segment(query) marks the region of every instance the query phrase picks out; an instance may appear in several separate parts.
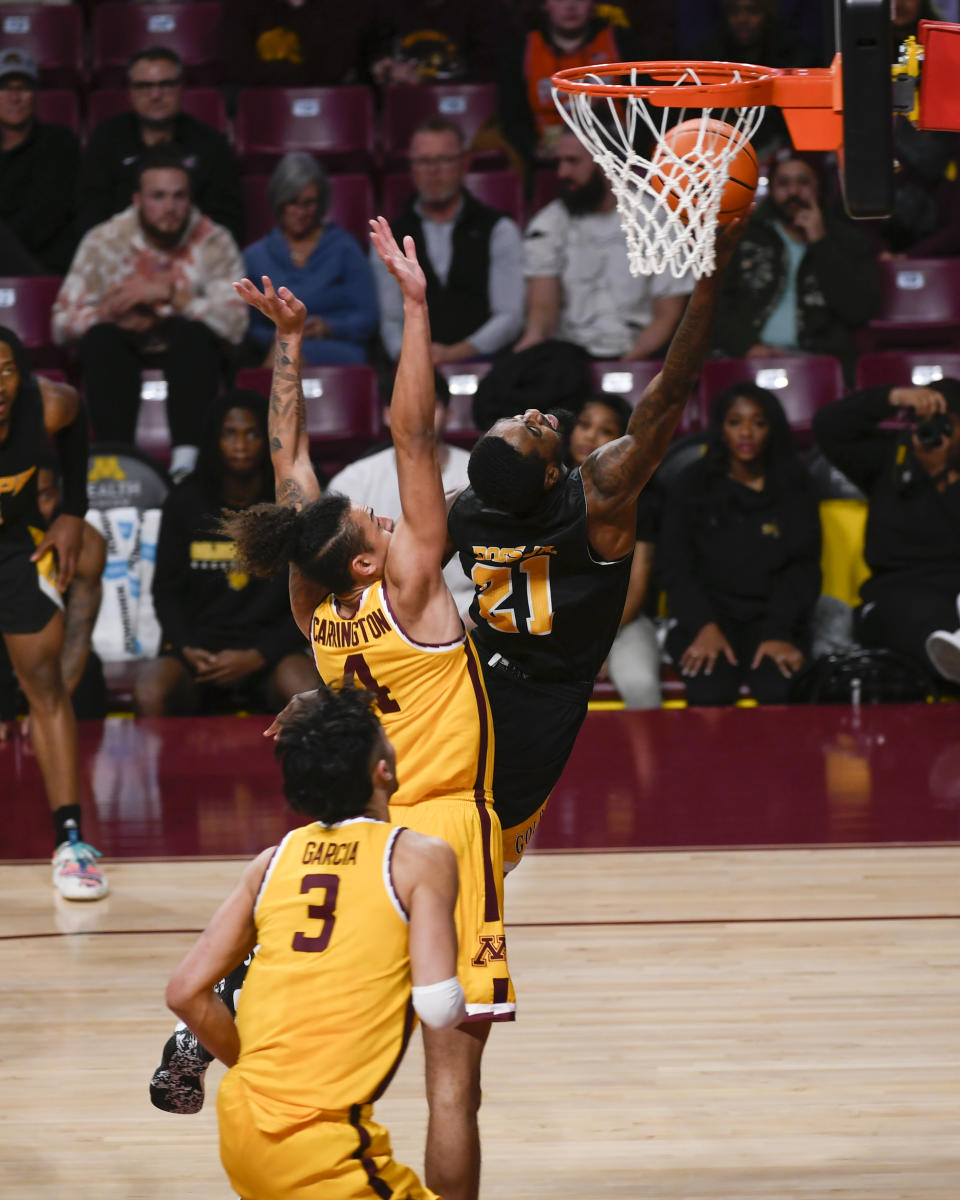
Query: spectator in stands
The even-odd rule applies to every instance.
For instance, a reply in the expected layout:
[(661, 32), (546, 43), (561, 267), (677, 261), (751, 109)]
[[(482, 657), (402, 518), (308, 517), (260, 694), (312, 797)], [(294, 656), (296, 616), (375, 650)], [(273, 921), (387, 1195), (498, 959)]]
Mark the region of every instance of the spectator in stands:
[(131, 207), (90, 231), (82, 241), (54, 304), (52, 326), (55, 343), (77, 343), (92, 426), (98, 439), (133, 444), (140, 402), (141, 370), (145, 367), (161, 368), (167, 380), (167, 412), (173, 448), (170, 471), (176, 476), (192, 469), (206, 411), (219, 386), (223, 343), (240, 343), (247, 325), (246, 306), (231, 287), (243, 274), (243, 261), (230, 233), (199, 212), (191, 203), (190, 178), (173, 148), (157, 146), (140, 159), (138, 186)]
[[(330, 192), (325, 171), (309, 153), (290, 153), (283, 157), (273, 171), (268, 188), (268, 201), (278, 223), (275, 229), (244, 251), (246, 275), (259, 285), (263, 275), (269, 276), (275, 286), (289, 286), (307, 307), (303, 360), (310, 365), (363, 363), (366, 358), (367, 343), (377, 329), (378, 312), (376, 291), (371, 267), (354, 237), (326, 218)], [(257, 345), (260, 361), (265, 354), (271, 363), (274, 325), (253, 309), (249, 337)]]
[(595, 13), (592, 0), (543, 0), (542, 17), (534, 29), (505, 39), (500, 75), (499, 100), (500, 125), (503, 136), (528, 166), (538, 159), (551, 159), (555, 155), (557, 137), (566, 127), (552, 98), (550, 77), (558, 70), (590, 64), (642, 60), (640, 43), (630, 29), (615, 25)]
[[(777, 0), (723, 0), (720, 25), (697, 45), (691, 57), (697, 60), (752, 63), (775, 67), (811, 67), (817, 64), (817, 52), (778, 21)], [(762, 159), (779, 147), (791, 144), (789, 134), (779, 108), (769, 107), (753, 140), (754, 149)]]
[(379, 0), (351, 0), (350, 4), (335, 0), (231, 0), (224, 8), (223, 39), (227, 80), (240, 86), (311, 87), (343, 84), (360, 81), (364, 65), (372, 61), (375, 49), (382, 39), (383, 18), (379, 10)]
[[(106, 564), (106, 543), (101, 534), (89, 524), (84, 522), (80, 548), (73, 579), (65, 596), (64, 641), (60, 659), (60, 668), (66, 690), (71, 698), (77, 720), (104, 718), (107, 710), (107, 695), (101, 660), (92, 648), (92, 636), (100, 606), (103, 574)], [(62, 490), (59, 466), (51, 453), (37, 464), (37, 507), (47, 528), (61, 511)], [(5, 725), (21, 710), (26, 712), (26, 703), (18, 697), (16, 680), (4, 643), (0, 637), (0, 741), (8, 734)]]
[[(343, 469), (331, 479), (326, 491), (341, 493), (356, 502), (371, 507), (377, 516), (397, 520), (401, 515), (401, 509), (395, 449), (390, 445), (367, 454)], [(447, 421), (449, 406), (449, 390), (446, 380), (439, 372), (435, 372), (435, 423), (438, 439), (438, 453), (444, 489), (449, 495), (469, 486), (467, 471), (469, 453), (442, 440)], [(454, 555), (444, 569), (444, 575), (462, 616), (466, 614), (474, 595), (474, 585), (463, 572), (458, 556)], [(383, 411), (383, 425), (390, 426), (389, 402)]]
[(372, 64), (371, 74), (375, 82), (382, 85), (457, 81), (492, 82), (496, 79), (501, 47), (505, 34), (516, 25), (514, 15), (504, 0), (393, 0), (384, 14), (383, 49)]
[(877, 270), (869, 239), (849, 222), (823, 212), (818, 161), (788, 149), (777, 154), (770, 170), (770, 192), (752, 215), (725, 280), (714, 331), (714, 352), (731, 357), (751, 357), (783, 352), (804, 352), (835, 355), (842, 361), (847, 379), (852, 378), (855, 360), (854, 330), (873, 314), (878, 293)]
[[(611, 648), (605, 668), (628, 709), (658, 708), (660, 704), (660, 650), (654, 623), (644, 611), (649, 594), (660, 513), (660, 501), (651, 479), (639, 496), (637, 510), (637, 538), (628, 589), (619, 631)], [(600, 393), (589, 398), (579, 412), (569, 440), (568, 465), (578, 468), (596, 448), (625, 435), (632, 410), (628, 402), (617, 394)]]
[(820, 528), (818, 503), (809, 479), (797, 455), (786, 417), (774, 394), (745, 381), (729, 388), (714, 401), (704, 456), (682, 471), (668, 492), (656, 554), (666, 592), (671, 624), (666, 648), (684, 676), (689, 705), (733, 704), (744, 681), (759, 704), (782, 703), (789, 699), (791, 680), (806, 658), (809, 625), (820, 589)]
[[(929, 670), (931, 663), (925, 644), (934, 630), (955, 630), (960, 586), (960, 380), (943, 379), (927, 387), (877, 387), (860, 390), (818, 411), (814, 419), (815, 438), (828, 459), (867, 495), (869, 503), (864, 552), (871, 575), (860, 588), (861, 606), (855, 610), (854, 634), (863, 645), (900, 651)], [(881, 429), (880, 425), (900, 411), (905, 409), (913, 427), (906, 432)]]
[(553, 337), (574, 343), (596, 358), (633, 360), (655, 357), (670, 340), (681, 318), (692, 279), (677, 280), (668, 272), (655, 276), (632, 276), (629, 271), (625, 238), (607, 178), (576, 136), (567, 130), (556, 143), (559, 196), (532, 218), (525, 233), (525, 272), (527, 279), (527, 310), (525, 331), (513, 350), (521, 351)]
[[(435, 365), (491, 355), (513, 342), (523, 325), (522, 250), (520, 232), (514, 220), (477, 200), (463, 185), (469, 164), (463, 134), (458, 124), (444, 117), (432, 117), (420, 125), (413, 134), (409, 149), (414, 195), (391, 224), (399, 245), (407, 234), (415, 239), (418, 259), (427, 277), (427, 298), (432, 334)], [(388, 355), (395, 361), (399, 355), (403, 324), (403, 305), (400, 290), (374, 250), (370, 250), (379, 299), (381, 337)]]
[(131, 110), (102, 120), (91, 133), (82, 161), (79, 224), (82, 233), (128, 207), (137, 186), (140, 163), (148, 150), (162, 145), (177, 153), (193, 179), (195, 205), (214, 222), (227, 228), (239, 244), (243, 242), (242, 205), (238, 164), (229, 143), (221, 133), (182, 110), (183, 88), (183, 65), (177, 54), (169, 48), (157, 46), (138, 51), (130, 60), (127, 70)]
[(135, 710), (143, 716), (188, 715), (223, 707), (278, 712), (296, 693), (317, 687), (318, 677), (290, 612), (286, 576), (258, 580), (234, 569), (234, 544), (219, 531), (221, 508), (241, 509), (274, 499), (273, 474), (269, 459), (266, 399), (256, 392), (235, 390), (218, 397), (207, 425), (195, 472), (170, 491), (163, 508), (153, 588), (155, 607), (162, 629), (161, 656), (140, 666), (135, 686)]
[(79, 144), (76, 136), (68, 127), (36, 121), (35, 113), (38, 72), (31, 55), (10, 47), (0, 52), (0, 219), (7, 231), (6, 245), (0, 247), (0, 274), (61, 274), (66, 270), (76, 246), (75, 219), (75, 195), (79, 166)]

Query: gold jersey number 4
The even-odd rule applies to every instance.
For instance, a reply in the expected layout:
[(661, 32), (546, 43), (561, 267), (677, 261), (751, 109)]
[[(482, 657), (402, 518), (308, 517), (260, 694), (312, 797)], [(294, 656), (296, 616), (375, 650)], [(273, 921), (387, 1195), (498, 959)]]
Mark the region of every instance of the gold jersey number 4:
[(553, 620), (552, 600), (549, 575), (550, 559), (545, 556), (535, 556), (507, 566), (492, 566), (478, 561), (472, 568), (472, 579), (478, 590), (478, 600), (481, 616), (491, 627), (505, 633), (520, 633), (517, 609), (521, 593), (525, 592), (526, 604), (525, 631), (531, 635), (542, 636), (551, 633)]

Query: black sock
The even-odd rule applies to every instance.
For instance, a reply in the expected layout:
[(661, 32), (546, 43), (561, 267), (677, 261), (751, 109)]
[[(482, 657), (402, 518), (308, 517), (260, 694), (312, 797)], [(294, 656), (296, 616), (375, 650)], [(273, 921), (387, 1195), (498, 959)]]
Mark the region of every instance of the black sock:
[(77, 840), (82, 840), (81, 823), (81, 810), (79, 805), (67, 805), (54, 810), (52, 814), (55, 832), (55, 845), (58, 846), (69, 840), (70, 832), (68, 828), (68, 822), (72, 822), (77, 835)]

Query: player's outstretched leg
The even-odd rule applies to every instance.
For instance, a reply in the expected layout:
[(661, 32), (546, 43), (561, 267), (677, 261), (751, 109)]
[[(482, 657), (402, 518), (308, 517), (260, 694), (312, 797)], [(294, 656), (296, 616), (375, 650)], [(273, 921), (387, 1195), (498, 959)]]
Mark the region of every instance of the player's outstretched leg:
[[(202, 1109), (205, 1093), (204, 1082), (207, 1069), (214, 1058), (181, 1021), (164, 1046), (160, 1064), (151, 1078), (149, 1089), (151, 1104), (164, 1111), (185, 1115), (195, 1114)], [(234, 1017), (243, 982), (252, 957), (251, 955), (214, 988)]]

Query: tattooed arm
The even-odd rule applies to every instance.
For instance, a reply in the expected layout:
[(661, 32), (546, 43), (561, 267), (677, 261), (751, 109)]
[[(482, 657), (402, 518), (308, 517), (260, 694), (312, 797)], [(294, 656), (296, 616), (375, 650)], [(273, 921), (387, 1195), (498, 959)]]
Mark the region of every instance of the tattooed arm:
[(698, 280), (669, 348), (662, 370), (647, 386), (632, 415), (624, 436), (597, 449), (586, 459), (581, 470), (587, 505), (590, 542), (594, 551), (607, 560), (628, 555), (636, 540), (636, 499), (667, 450), (684, 407), (696, 383), (709, 348), (714, 313), (723, 277), (746, 222), (740, 217), (718, 232), (716, 243), (716, 266), (713, 273)]
[(299, 508), (321, 497), (321, 489), (310, 458), (301, 375), (301, 356), (306, 307), (286, 287), (274, 289), (269, 277), (263, 276), (263, 293), (246, 277), (233, 287), (241, 297), (271, 320), (277, 328), (268, 420), (271, 459), (274, 468), (277, 503)]

